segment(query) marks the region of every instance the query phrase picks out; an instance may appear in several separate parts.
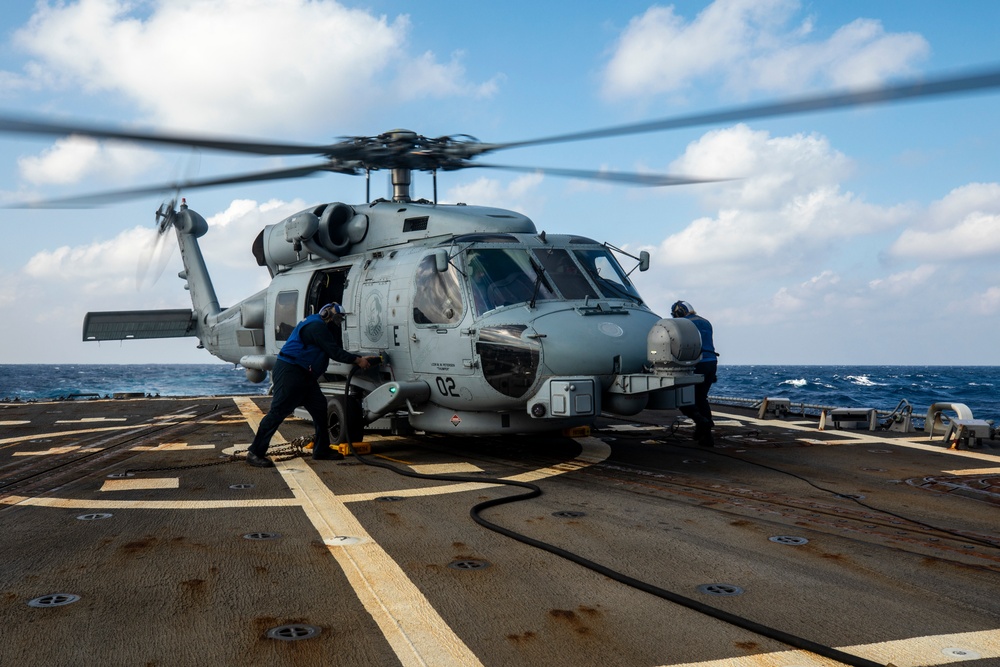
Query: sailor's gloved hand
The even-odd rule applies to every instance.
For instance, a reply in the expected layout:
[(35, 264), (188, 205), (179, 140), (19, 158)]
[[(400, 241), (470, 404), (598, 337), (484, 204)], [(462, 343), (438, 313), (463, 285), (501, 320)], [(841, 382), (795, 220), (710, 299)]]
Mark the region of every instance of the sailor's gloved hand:
[(372, 367), (381, 363), (381, 357), (377, 356), (370, 356), (364, 357), (365, 356), (356, 358), (355, 364), (361, 369), (366, 370)]

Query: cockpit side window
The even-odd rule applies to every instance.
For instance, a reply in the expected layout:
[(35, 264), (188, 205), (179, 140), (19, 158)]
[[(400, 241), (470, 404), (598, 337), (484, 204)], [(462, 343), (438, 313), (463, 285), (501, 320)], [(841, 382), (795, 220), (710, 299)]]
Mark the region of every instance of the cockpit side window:
[(438, 272), (434, 255), (428, 255), (421, 260), (416, 271), (413, 305), (413, 319), (416, 324), (454, 324), (460, 322), (464, 313), (464, 306), (461, 289), (459, 285), (459, 276), (453, 265), (449, 263), (447, 271)]
[(638, 293), (612, 255), (607, 249), (599, 249), (577, 250), (573, 252), (579, 261), (605, 298), (631, 299), (641, 303), (641, 299)]
[(466, 258), (470, 288), (476, 312), (481, 314), (499, 307), (529, 302), (533, 299), (539, 300), (556, 298), (554, 293), (544, 278), (540, 278), (527, 251), (522, 248), (475, 248), (467, 251)]

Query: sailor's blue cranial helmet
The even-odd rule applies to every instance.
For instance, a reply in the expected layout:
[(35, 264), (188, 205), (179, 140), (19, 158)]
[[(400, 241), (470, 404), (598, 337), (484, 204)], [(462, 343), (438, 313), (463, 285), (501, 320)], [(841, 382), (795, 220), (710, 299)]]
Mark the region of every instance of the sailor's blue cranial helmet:
[(339, 303), (333, 302), (323, 306), (319, 312), (320, 317), (325, 321), (328, 322), (336, 318), (342, 318), (345, 312), (344, 308)]
[(685, 301), (676, 301), (671, 308), (671, 313), (673, 317), (678, 318), (685, 317), (696, 313), (691, 304)]

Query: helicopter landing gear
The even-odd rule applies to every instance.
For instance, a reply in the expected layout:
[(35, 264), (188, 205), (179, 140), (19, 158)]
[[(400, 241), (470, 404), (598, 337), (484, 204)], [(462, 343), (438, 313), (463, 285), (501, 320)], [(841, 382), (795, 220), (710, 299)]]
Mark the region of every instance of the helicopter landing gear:
[(354, 397), (332, 396), (328, 402), (328, 425), (331, 445), (335, 450), (339, 444), (348, 442), (348, 434), (352, 443), (359, 443), (363, 438), (364, 427), (362, 410), (360, 401)]

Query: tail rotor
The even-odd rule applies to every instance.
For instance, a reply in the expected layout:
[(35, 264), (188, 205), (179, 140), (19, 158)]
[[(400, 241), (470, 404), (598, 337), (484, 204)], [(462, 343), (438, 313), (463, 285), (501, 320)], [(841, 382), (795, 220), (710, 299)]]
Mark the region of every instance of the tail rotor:
[(137, 290), (152, 287), (160, 278), (172, 254), (174, 244), (166, 243), (167, 233), (173, 225), (177, 216), (176, 205), (177, 201), (176, 197), (168, 201), (164, 201), (155, 212), (155, 220), (156, 236), (150, 238), (140, 253), (137, 269)]

